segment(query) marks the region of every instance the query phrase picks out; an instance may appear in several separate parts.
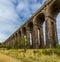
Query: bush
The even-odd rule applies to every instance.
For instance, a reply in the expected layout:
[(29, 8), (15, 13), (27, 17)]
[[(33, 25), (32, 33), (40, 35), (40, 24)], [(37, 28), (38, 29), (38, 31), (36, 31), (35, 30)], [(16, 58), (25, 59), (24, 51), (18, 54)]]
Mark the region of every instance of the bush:
[(6, 45), (7, 50), (11, 49), (11, 46), (10, 45)]
[(3, 45), (0, 45), (0, 48), (3, 48)]
[(37, 51), (39, 55), (42, 55), (43, 51), (42, 53), (42, 50), (39, 50)]
[(44, 54), (49, 55), (53, 54), (53, 50), (51, 49), (45, 49), (41, 52)]
[(14, 49), (18, 49), (18, 41), (17, 38), (14, 42)]
[(27, 38), (23, 37), (21, 37), (21, 44), (20, 42), (21, 48), (25, 49), (24, 50), (24, 52), (25, 54), (28, 47), (28, 42)]
[(45, 49), (41, 51), (43, 52), (42, 53), (46, 55), (50, 55), (54, 53), (55, 54), (60, 55), (60, 49)]
[(57, 45), (57, 48), (60, 49), (60, 45)]
[(3, 48), (4, 46), (1, 42), (0, 44), (0, 48)]
[(22, 37), (21, 40), (21, 47), (25, 49), (29, 48), (28, 47), (28, 42), (27, 38)]
[(6, 48), (6, 45), (3, 45), (3, 48)]
[(53, 49), (54, 54), (60, 55), (60, 49)]

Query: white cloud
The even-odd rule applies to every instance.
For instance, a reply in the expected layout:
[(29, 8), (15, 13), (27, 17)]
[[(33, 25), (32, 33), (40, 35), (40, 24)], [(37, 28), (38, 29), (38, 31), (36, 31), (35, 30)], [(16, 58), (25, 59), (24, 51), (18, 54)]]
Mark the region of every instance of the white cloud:
[(14, 1), (11, 0), (0, 0), (0, 41), (4, 41), (7, 37), (8, 39), (8, 35), (9, 37), (18, 27), (20, 23), (19, 22), (21, 21), (17, 13), (16, 12), (14, 5), (12, 2)]
[(6, 40), (7, 39), (7, 35), (5, 34), (0, 33), (0, 42), (2, 42), (2, 40)]

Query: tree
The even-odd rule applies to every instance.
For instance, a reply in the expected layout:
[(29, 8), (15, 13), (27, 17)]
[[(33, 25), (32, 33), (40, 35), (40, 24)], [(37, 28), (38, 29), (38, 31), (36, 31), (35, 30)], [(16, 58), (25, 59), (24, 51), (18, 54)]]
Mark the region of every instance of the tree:
[(28, 48), (28, 39), (26, 37), (22, 37), (21, 40), (21, 48), (23, 48), (26, 53), (26, 49)]
[(24, 51), (23, 55), (25, 58), (25, 54), (27, 50), (28, 46), (28, 39), (25, 37), (21, 37), (21, 48), (25, 49), (24, 50), (23, 53)]
[(18, 49), (18, 42), (17, 38), (14, 42), (14, 48), (17, 49)]

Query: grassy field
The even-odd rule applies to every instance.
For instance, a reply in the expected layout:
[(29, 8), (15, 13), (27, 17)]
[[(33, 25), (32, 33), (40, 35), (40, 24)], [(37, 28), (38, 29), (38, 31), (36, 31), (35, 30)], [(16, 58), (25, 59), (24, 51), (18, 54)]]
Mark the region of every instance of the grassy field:
[[(6, 49), (0, 49), (0, 52), (1, 54), (0, 55), (1, 58), (0, 58), (0, 62), (9, 62), (8, 60), (10, 60), (10, 62), (60, 62), (60, 52), (58, 48), (58, 53), (57, 50), (54, 50), (55, 52), (51, 51), (51, 50), (47, 49), (47, 51), (43, 50), (43, 49), (39, 49), (38, 50), (36, 49), (34, 50), (34, 49), (28, 49), (26, 52), (23, 51), (23, 49), (18, 49), (18, 50), (15, 50), (15, 49), (6, 50)], [(4, 55), (2, 56), (2, 55)], [(5, 57), (5, 56), (7, 56)], [(57, 53), (56, 52), (57, 52)], [(7, 57), (7, 58), (6, 58)], [(10, 59), (9, 59), (10, 58)]]

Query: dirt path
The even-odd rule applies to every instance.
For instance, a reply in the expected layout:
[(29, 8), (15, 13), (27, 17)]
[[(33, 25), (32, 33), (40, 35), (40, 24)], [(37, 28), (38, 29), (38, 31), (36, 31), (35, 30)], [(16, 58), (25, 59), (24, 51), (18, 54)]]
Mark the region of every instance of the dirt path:
[(0, 62), (21, 62), (21, 61), (11, 57), (0, 53)]

